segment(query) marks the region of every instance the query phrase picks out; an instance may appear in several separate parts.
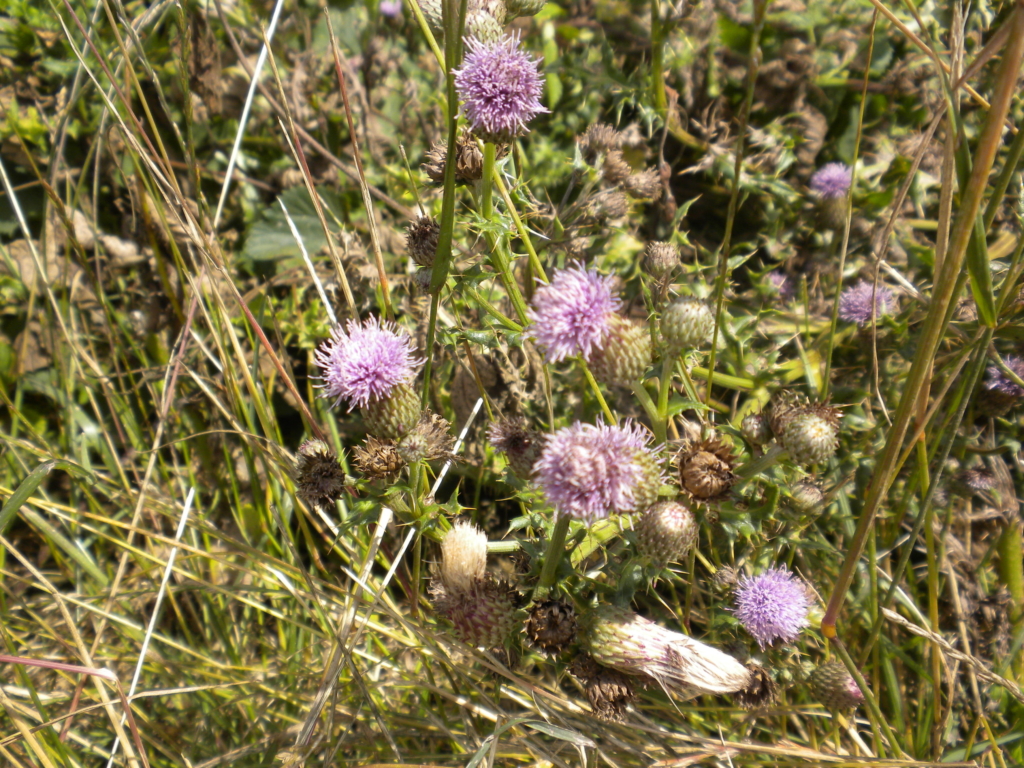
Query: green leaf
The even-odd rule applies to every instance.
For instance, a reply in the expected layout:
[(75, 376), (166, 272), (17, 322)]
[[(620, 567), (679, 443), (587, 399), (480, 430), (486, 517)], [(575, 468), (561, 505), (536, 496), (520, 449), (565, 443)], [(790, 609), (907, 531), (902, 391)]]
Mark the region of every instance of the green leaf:
[(994, 327), (996, 323), (995, 300), (990, 266), (984, 234), (982, 216), (979, 212), (975, 222), (974, 230), (969, 241), (966, 256), (966, 264), (970, 279), (970, 286), (977, 308), (979, 320), (983, 325)]
[(56, 465), (58, 461), (49, 461), (41, 464), (22, 481), (0, 511), (0, 535), (4, 535), (8, 527), (20, 508), (35, 491), (42, 481)]

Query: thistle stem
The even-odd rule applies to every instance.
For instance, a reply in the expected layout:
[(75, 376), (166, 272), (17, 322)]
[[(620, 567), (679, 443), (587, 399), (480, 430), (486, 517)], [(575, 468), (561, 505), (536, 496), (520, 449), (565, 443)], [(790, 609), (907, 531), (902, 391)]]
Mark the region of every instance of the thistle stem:
[(660, 0), (651, 0), (651, 41), (652, 47), (651, 70), (651, 82), (655, 109), (661, 118), (668, 124), (667, 102), (664, 78), (664, 51), (665, 37), (661, 16), (661, 7)]
[(661, 418), (659, 409), (647, 391), (642, 381), (637, 380), (632, 383), (631, 388), (651, 421), (653, 431), (655, 435), (656, 444), (664, 444), (666, 440), (666, 426), (665, 421)]
[(761, 473), (768, 469), (778, 462), (782, 456), (786, 453), (782, 445), (776, 443), (770, 447), (768, 451), (761, 457), (745, 464), (737, 468), (735, 472), (740, 479), (735, 487), (738, 488)]
[(584, 359), (580, 356), (579, 361), (585, 376), (609, 424), (614, 425), (617, 421), (600, 390), (600, 388)]
[(554, 584), (557, 571), (565, 550), (565, 543), (571, 518), (566, 515), (559, 515), (556, 519), (547, 548), (539, 580), (533, 594), (533, 599), (535, 603), (546, 599), (549, 595)]

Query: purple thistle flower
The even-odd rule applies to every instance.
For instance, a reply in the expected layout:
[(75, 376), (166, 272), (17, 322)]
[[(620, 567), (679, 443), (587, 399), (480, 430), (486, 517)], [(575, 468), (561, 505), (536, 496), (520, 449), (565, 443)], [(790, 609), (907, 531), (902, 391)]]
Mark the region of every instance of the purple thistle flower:
[(763, 649), (779, 639), (791, 642), (797, 639), (801, 630), (809, 624), (807, 617), (811, 604), (804, 584), (784, 567), (768, 569), (758, 576), (741, 580), (736, 591), (736, 617)]
[(396, 18), (402, 14), (402, 0), (380, 0), (378, 8), (380, 14), (388, 18)]
[[(1014, 397), (1024, 396), (1024, 388), (1013, 381), (997, 366), (992, 366), (987, 369), (988, 379), (985, 383), (985, 389), (992, 390)], [(1020, 378), (1024, 379), (1024, 359), (1014, 355), (1009, 355), (1004, 360), (1005, 365)]]
[(647, 446), (649, 437), (640, 426), (628, 421), (622, 426), (593, 425), (577, 422), (550, 435), (534, 468), (539, 485), (559, 514), (579, 518), (589, 522), (617, 513), (631, 513), (644, 500), (654, 482), (661, 483), (661, 473), (655, 456)]
[(874, 315), (876, 319), (891, 313), (894, 306), (894, 296), (892, 291), (880, 284), (876, 288), (872, 282), (866, 280), (862, 280), (854, 286), (843, 291), (840, 297), (839, 308), (839, 316), (842, 320), (855, 323), (859, 326), (863, 326), (871, 322), (872, 316), (872, 297), (874, 294)]
[(339, 326), (332, 329), (331, 338), (322, 343), (315, 353), (316, 362), (323, 371), (322, 379), (323, 397), (335, 398), (334, 407), (345, 399), (351, 407), (362, 407), (388, 397), (396, 386), (410, 380), (424, 361), (415, 357), (411, 338), (392, 323), (381, 322), (379, 318), (372, 318), (363, 324), (350, 320), (346, 331)]
[(823, 199), (831, 199), (844, 197), (848, 193), (852, 183), (852, 168), (840, 162), (833, 162), (825, 165), (813, 174), (810, 180), (810, 189)]
[(456, 89), (464, 108), (464, 113), (474, 132), (486, 139), (506, 140), (526, 132), (526, 123), (538, 114), (548, 112), (539, 101), (543, 88), (543, 79), (538, 70), (538, 61), (519, 49), (518, 35), (487, 42), (468, 37), (466, 41), (469, 50), (460, 69), (455, 70)]
[(792, 282), (786, 274), (780, 270), (775, 270), (767, 274), (768, 284), (778, 295), (784, 302), (794, 297), (795, 291)]
[(550, 284), (539, 286), (533, 298), (533, 308), (528, 315), (533, 324), (532, 335), (545, 350), (546, 362), (558, 362), (577, 353), (588, 359), (592, 350), (601, 348), (610, 331), (611, 318), (622, 303), (620, 299), (613, 295), (611, 287), (613, 280), (578, 264), (573, 267), (557, 271)]

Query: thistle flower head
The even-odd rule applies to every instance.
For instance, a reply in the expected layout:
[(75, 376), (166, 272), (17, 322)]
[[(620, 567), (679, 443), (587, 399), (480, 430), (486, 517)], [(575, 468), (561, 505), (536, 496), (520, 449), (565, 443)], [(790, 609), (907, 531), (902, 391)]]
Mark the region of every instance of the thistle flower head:
[(464, 114), (475, 132), (486, 140), (505, 141), (527, 132), (526, 124), (538, 114), (548, 112), (539, 101), (543, 88), (543, 79), (538, 70), (538, 61), (519, 49), (519, 36), (510, 36), (486, 42), (471, 38), (466, 39), (468, 50), (461, 68), (455, 71), (456, 89), (464, 107)]
[(842, 663), (836, 660), (832, 660), (823, 664), (815, 669), (808, 681), (812, 696), (830, 710), (844, 710), (854, 708), (863, 702), (865, 697), (859, 686)]
[(874, 309), (874, 316), (876, 320), (885, 315), (891, 314), (894, 306), (894, 296), (891, 290), (880, 284), (876, 287), (871, 281), (862, 280), (855, 285), (843, 291), (840, 297), (839, 310), (839, 317), (845, 321), (854, 322), (860, 327), (870, 323), (872, 319), (872, 306)]
[(811, 604), (804, 584), (784, 567), (769, 569), (755, 577), (742, 579), (737, 586), (735, 599), (736, 603), (735, 615), (744, 627), (758, 642), (762, 649), (779, 639), (789, 642), (796, 640), (802, 629), (809, 624), (807, 617)]
[(657, 459), (647, 446), (649, 438), (639, 426), (628, 422), (623, 426), (592, 425), (576, 422), (549, 437), (539, 459), (534, 466), (538, 483), (559, 514), (579, 518), (588, 522), (617, 513), (628, 513), (653, 501), (661, 481), (661, 474)]
[(848, 193), (852, 183), (852, 168), (840, 162), (833, 162), (825, 165), (813, 174), (810, 180), (810, 187), (821, 199), (828, 199), (844, 197)]
[(780, 270), (775, 270), (767, 274), (767, 283), (771, 290), (775, 292), (782, 301), (788, 301), (794, 297), (795, 293), (795, 288), (791, 279), (785, 273)]
[(557, 362), (580, 353), (587, 359), (594, 348), (600, 348), (610, 331), (611, 318), (622, 302), (612, 294), (612, 278), (599, 275), (596, 271), (584, 269), (582, 264), (556, 272), (550, 284), (538, 287), (533, 299), (533, 309), (528, 313), (532, 324), (532, 335), (544, 349), (547, 362)]
[(321, 344), (315, 355), (317, 363), (323, 371), (322, 379), (323, 397), (334, 398), (336, 407), (343, 399), (352, 407), (361, 407), (388, 397), (396, 386), (411, 380), (423, 361), (414, 356), (412, 341), (408, 335), (398, 330), (394, 324), (373, 318), (363, 323), (349, 321), (347, 331), (338, 326), (332, 330), (331, 338)]
[(380, 14), (388, 18), (395, 18), (401, 15), (402, 11), (402, 0), (380, 0), (378, 8)]
[[(987, 369), (988, 378), (984, 385), (985, 389), (992, 390), (1014, 397), (1024, 396), (1024, 388), (1013, 381), (997, 366), (992, 366)], [(1005, 365), (1020, 378), (1024, 379), (1024, 358), (1009, 354), (1004, 360)]]
[(545, 439), (545, 435), (529, 427), (523, 418), (504, 418), (490, 425), (487, 433), (489, 441), (496, 451), (504, 453), (513, 472), (524, 480), (532, 477), (534, 465), (540, 455)]
[(343, 494), (345, 487), (345, 474), (335, 453), (328, 444), (320, 440), (312, 439), (304, 442), (297, 451), (296, 470), (297, 489), (299, 496), (312, 505), (333, 505)]
[(446, 535), (441, 544), (440, 579), (446, 590), (453, 593), (469, 593), (476, 583), (484, 578), (486, 570), (487, 538), (483, 531), (473, 523), (458, 521)]

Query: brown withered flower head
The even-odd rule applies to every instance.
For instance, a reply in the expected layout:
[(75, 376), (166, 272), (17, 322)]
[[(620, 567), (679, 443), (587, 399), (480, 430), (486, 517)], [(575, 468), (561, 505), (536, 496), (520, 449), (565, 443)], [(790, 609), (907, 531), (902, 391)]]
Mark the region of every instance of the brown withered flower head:
[[(480, 180), (483, 175), (483, 155), (478, 146), (474, 135), (469, 132), (462, 132), (457, 139), (455, 173), (456, 184), (469, 184)], [(432, 182), (443, 185), (447, 152), (447, 141), (437, 142), (427, 153), (422, 168)], [(500, 159), (506, 156), (509, 150), (508, 144), (497, 144), (496, 149), (496, 158)]]
[(593, 164), (600, 155), (619, 150), (622, 140), (619, 132), (609, 125), (602, 123), (596, 123), (591, 125), (579, 140), (580, 153), (588, 163)]
[(297, 451), (296, 472), (297, 493), (304, 501), (314, 506), (330, 506), (340, 499), (346, 488), (345, 474), (334, 451), (324, 441), (314, 439), (303, 442)]
[(751, 674), (749, 685), (734, 695), (736, 702), (742, 707), (749, 710), (754, 709), (766, 708), (774, 705), (778, 700), (778, 686), (772, 678), (767, 669), (753, 662), (747, 662), (746, 666)]
[(570, 667), (570, 673), (582, 682), (589, 702), (595, 715), (606, 721), (618, 722), (623, 719), (627, 708), (635, 699), (634, 683), (638, 678), (629, 676), (617, 671), (597, 664), (589, 654), (579, 653)]
[(550, 600), (534, 605), (526, 622), (526, 632), (531, 644), (535, 647), (551, 655), (558, 655), (575, 641), (577, 628), (576, 612), (571, 603), (559, 600)]
[(716, 500), (726, 495), (737, 478), (733, 471), (736, 460), (730, 446), (717, 437), (709, 437), (704, 439), (686, 442), (674, 460), (679, 469), (682, 488), (693, 498), (702, 501)]
[(435, 259), (440, 231), (440, 224), (435, 218), (428, 216), (421, 216), (406, 228), (406, 247), (409, 255), (418, 266), (425, 267), (431, 267)]
[(405, 462), (398, 453), (395, 441), (390, 439), (380, 439), (370, 434), (367, 438), (365, 445), (355, 447), (353, 451), (354, 464), (356, 469), (365, 477), (371, 480), (385, 480), (395, 478), (404, 466)]
[(658, 198), (662, 192), (662, 188), (660, 175), (656, 169), (648, 169), (631, 175), (622, 181), (622, 188), (632, 197), (643, 200), (652, 200)]
[(534, 473), (534, 465), (541, 453), (546, 439), (544, 433), (529, 428), (525, 420), (521, 418), (502, 418), (488, 427), (488, 439), (496, 451), (503, 452), (508, 460), (510, 467), (517, 476), (524, 480), (530, 479)]
[(397, 444), (397, 452), (406, 463), (411, 464), (417, 461), (443, 459), (453, 459), (452, 449), (454, 444), (454, 438), (450, 433), (450, 423), (439, 415), (427, 410), (422, 413), (418, 422)]

